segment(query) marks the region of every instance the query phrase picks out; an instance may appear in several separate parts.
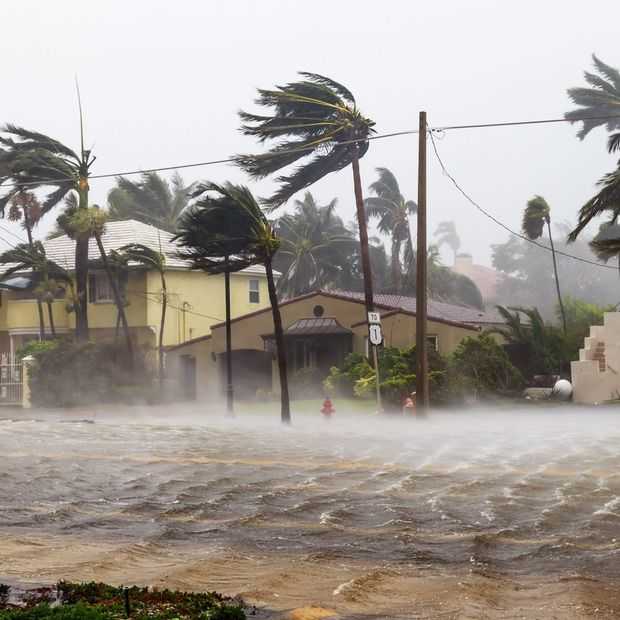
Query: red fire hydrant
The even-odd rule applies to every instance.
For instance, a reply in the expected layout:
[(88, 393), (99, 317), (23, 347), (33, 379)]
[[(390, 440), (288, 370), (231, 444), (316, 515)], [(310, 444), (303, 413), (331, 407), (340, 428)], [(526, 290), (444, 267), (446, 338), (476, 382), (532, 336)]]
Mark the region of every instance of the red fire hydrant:
[(326, 418), (330, 418), (335, 411), (335, 409), (330, 398), (326, 398), (321, 409), (321, 411), (322, 415)]
[(405, 399), (403, 407), (403, 412), (406, 416), (407, 414), (411, 415), (415, 413), (416, 406), (415, 397), (416, 399), (416, 394), (414, 391), (410, 396)]

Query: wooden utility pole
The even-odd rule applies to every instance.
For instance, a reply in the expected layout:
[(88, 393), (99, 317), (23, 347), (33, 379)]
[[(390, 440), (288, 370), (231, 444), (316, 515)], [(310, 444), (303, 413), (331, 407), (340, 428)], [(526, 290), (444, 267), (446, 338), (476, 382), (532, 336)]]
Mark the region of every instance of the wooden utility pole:
[(226, 343), (226, 407), (228, 416), (234, 416), (233, 393), (232, 364), (232, 349), (231, 326), (231, 312), (230, 281), (229, 257), (225, 256), (226, 270), (224, 274), (225, 286), (225, 321)]
[(417, 244), (416, 305), (416, 408), (420, 414), (425, 414), (428, 408), (429, 399), (427, 344), (427, 232), (426, 203), (426, 153), (427, 127), (426, 112), (422, 111), (419, 115), (419, 149), (418, 172)]

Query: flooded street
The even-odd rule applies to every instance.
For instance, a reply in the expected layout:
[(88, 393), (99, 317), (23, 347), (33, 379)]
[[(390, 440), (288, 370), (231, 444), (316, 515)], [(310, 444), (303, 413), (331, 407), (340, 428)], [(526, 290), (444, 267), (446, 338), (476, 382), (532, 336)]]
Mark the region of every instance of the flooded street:
[(539, 411), (438, 413), (423, 421), (338, 414), (329, 423), (317, 416), (297, 416), (291, 429), (279, 425), (277, 413), (265, 418), (241, 409), (234, 421), (200, 408), (130, 409), (124, 413), (78, 412), (70, 418), (33, 412), (0, 420), (0, 581), (12, 583), (47, 583), (64, 578), (218, 590), (240, 596), (276, 617), (285, 610), (314, 605), (333, 610), (342, 618), (619, 617), (620, 607), (615, 594), (620, 580), (620, 417), (613, 409), (590, 411), (573, 408)]

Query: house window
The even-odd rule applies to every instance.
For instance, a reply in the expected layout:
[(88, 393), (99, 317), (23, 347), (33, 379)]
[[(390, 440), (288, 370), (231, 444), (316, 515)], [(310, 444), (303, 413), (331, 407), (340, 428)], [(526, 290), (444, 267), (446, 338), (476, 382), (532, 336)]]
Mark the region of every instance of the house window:
[(249, 303), (256, 304), (260, 303), (259, 283), (259, 279), (249, 279)]
[(89, 286), (88, 295), (90, 303), (113, 302), (113, 294), (110, 282), (106, 274), (89, 274)]

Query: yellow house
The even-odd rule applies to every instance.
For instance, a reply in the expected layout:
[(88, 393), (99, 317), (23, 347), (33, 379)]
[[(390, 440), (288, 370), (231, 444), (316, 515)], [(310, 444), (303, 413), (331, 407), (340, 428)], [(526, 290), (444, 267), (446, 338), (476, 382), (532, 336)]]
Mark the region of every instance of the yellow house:
[[(319, 290), (281, 303), (281, 312), (290, 374), (309, 368), (315, 368), (327, 375), (331, 366), (340, 365), (349, 352), (368, 354), (368, 328), (363, 293)], [(234, 374), (244, 380), (235, 382), (237, 397), (252, 397), (258, 389), (278, 391), (278, 374), (274, 359), (273, 324), (271, 309), (266, 307), (232, 320), (232, 357)], [(169, 377), (178, 379), (186, 398), (212, 398), (223, 394), (225, 349), (225, 323), (212, 325), (211, 333), (169, 348), (166, 355)], [(464, 338), (477, 335), (481, 330), (500, 324), (501, 320), (496, 315), (473, 308), (453, 305), (431, 300), (428, 305), (428, 335), (431, 346), (443, 354), (452, 353)], [(375, 295), (375, 307), (380, 314), (385, 345), (404, 349), (415, 345), (416, 335), (415, 298), (392, 295)]]
[[(166, 261), (165, 275), (168, 293), (168, 303), (163, 345), (172, 346), (210, 334), (212, 325), (221, 323), (225, 317), (223, 275), (207, 275), (202, 272), (190, 270), (187, 262), (176, 257), (177, 248), (171, 240), (172, 234), (134, 220), (108, 222), (102, 241), (107, 253), (132, 243), (139, 243), (164, 254)], [(15, 353), (26, 341), (39, 338), (39, 321), (34, 290), (37, 284), (31, 274), (25, 273), (6, 279), (0, 285), (0, 353)], [(125, 294), (128, 304), (125, 310), (133, 338), (141, 345), (156, 347), (158, 337), (162, 305), (162, 288), (159, 274), (130, 263), (125, 281)], [(89, 276), (88, 297), (88, 317), (91, 340), (112, 339), (116, 330), (117, 313), (108, 279), (103, 271), (91, 269)], [(265, 269), (261, 266), (253, 266), (231, 275), (231, 301), (232, 315), (237, 317), (269, 306)], [(63, 267), (70, 273), (74, 271), (75, 243), (65, 235), (44, 242), (47, 257)], [(75, 314), (69, 311), (68, 301), (62, 293), (53, 303), (53, 316), (57, 334), (71, 334), (75, 328)], [(100, 255), (95, 243), (92, 239), (88, 257), (96, 262)], [(47, 310), (44, 306), (47, 334), (50, 333)]]

